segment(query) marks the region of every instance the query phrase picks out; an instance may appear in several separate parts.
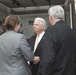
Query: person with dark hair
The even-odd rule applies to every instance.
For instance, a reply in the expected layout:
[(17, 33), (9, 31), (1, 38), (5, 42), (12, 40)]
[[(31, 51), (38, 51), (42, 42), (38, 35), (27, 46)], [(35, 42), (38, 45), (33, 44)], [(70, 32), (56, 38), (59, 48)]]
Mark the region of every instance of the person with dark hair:
[(5, 20), (4, 25), (6, 28), (6, 32), (1, 35), (0, 38), (0, 75), (31, 75), (31, 72), (29, 66), (27, 62), (30, 61), (34, 60), (33, 59), (33, 55), (34, 56), (33, 52), (30, 47), (27, 41), (26, 42), (26, 38), (23, 34), (17, 33), (19, 31), (20, 27), (20, 20), (19, 16), (15, 15), (11, 15), (7, 16)]
[(41, 56), (41, 59), (38, 72), (38, 75), (75, 75), (75, 59), (76, 43), (76, 37), (73, 30), (64, 22), (64, 10), (60, 5), (56, 5), (56, 6), (51, 7), (48, 12), (49, 14), (49, 21), (51, 25), (52, 26), (49, 26), (45, 32), (45, 35), (43, 40), (43, 44)]

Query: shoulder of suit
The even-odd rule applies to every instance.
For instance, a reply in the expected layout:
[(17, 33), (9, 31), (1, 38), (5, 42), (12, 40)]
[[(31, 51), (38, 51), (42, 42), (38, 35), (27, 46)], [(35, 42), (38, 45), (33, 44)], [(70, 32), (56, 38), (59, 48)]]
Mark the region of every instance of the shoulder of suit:
[(24, 34), (16, 33), (17, 32), (13, 33), (12, 32), (11, 37), (20, 38), (25, 38), (25, 35)]

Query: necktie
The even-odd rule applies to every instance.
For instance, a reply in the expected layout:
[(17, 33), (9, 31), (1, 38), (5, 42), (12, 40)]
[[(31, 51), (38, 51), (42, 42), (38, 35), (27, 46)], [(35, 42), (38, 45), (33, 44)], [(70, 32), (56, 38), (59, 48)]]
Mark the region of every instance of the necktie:
[(39, 36), (37, 35), (34, 46), (34, 53), (36, 49), (39, 42)]

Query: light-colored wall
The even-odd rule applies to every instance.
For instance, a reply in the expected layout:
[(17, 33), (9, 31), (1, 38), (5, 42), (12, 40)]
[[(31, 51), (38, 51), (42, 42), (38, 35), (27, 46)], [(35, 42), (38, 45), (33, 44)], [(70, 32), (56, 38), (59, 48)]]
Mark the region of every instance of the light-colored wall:
[(4, 13), (5, 12), (0, 11), (0, 21), (4, 21), (2, 20), (5, 19), (8, 14)]
[(0, 3), (0, 21), (4, 21), (2, 20), (5, 19), (8, 14), (9, 16), (10, 10), (10, 8), (9, 8), (4, 5)]
[[(74, 0), (75, 4), (75, 24), (76, 24), (76, 0)], [(76, 25), (75, 25), (75, 29), (76, 29)]]

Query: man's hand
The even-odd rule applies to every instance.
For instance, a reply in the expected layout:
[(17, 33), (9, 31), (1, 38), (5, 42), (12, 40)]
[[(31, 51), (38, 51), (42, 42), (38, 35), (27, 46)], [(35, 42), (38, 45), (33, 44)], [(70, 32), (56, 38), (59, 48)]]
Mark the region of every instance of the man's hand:
[(40, 60), (39, 56), (34, 56), (33, 63), (36, 64), (40, 61)]

